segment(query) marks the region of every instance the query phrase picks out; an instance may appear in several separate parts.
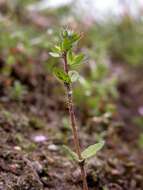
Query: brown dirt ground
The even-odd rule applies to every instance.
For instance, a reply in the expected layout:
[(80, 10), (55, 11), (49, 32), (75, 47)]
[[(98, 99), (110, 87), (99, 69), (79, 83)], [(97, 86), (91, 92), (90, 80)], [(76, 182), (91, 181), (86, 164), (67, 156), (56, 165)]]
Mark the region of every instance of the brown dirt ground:
[[(14, 70), (12, 75), (29, 86), (30, 92), (21, 102), (12, 101), (7, 95), (3, 86), (4, 81), (1, 82), (0, 113), (0, 190), (81, 190), (81, 182), (78, 167), (67, 159), (61, 150), (60, 146), (64, 143), (72, 144), (72, 139), (70, 130), (63, 129), (61, 120), (66, 114), (66, 106), (64, 102), (64, 97), (58, 97), (54, 95), (54, 90), (57, 86), (56, 82), (52, 80), (50, 76), (46, 76), (42, 73), (36, 73), (31, 77), (26, 75), (20, 70)], [(136, 74), (140, 71), (125, 71), (130, 75), (120, 82), (118, 89), (119, 89), (120, 97), (117, 102), (118, 112), (116, 116), (106, 125), (106, 134), (105, 136), (106, 144), (103, 150), (94, 158), (89, 161), (87, 165), (87, 177), (89, 188), (91, 190), (143, 190), (143, 150), (140, 149), (137, 144), (137, 138), (140, 133), (140, 129), (134, 125), (131, 118), (139, 113), (136, 112), (143, 99), (141, 92), (143, 92), (142, 85), (142, 76)], [(80, 138), (82, 147), (95, 143), (96, 139), (95, 134), (99, 127), (93, 122), (90, 122), (89, 128), (81, 127), (80, 130)], [(46, 136), (46, 140), (42, 142), (35, 142), (34, 139), (39, 134)], [(119, 127), (115, 127), (116, 123), (118, 123)], [(138, 83), (138, 88), (132, 88), (137, 86)], [(86, 118), (87, 122), (90, 118)], [(92, 126), (92, 133), (90, 130)]]

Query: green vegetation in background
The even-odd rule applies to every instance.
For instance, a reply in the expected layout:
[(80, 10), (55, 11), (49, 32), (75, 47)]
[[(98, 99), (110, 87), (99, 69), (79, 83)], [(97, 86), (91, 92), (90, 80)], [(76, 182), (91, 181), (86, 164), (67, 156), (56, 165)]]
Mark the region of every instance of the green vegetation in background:
[(27, 88), (18, 81), (15, 81), (14, 84), (9, 90), (10, 95), (11, 99), (18, 101), (22, 100), (22, 99), (27, 92), (26, 89)]
[(109, 41), (104, 40), (104, 39), (100, 31), (101, 27), (99, 24), (96, 29), (96, 27), (95, 27), (90, 30), (86, 35), (86, 40), (84, 40), (84, 46), (87, 42), (88, 46), (88, 49), (86, 49), (86, 53), (87, 51), (91, 60), (89, 61), (87, 58), (88, 66), (85, 62), (85, 70), (82, 71), (85, 72), (86, 78), (87, 79), (80, 78), (80, 83), (81, 87), (75, 89), (74, 97), (79, 107), (86, 107), (91, 115), (100, 115), (108, 111), (112, 113), (115, 111), (115, 107), (113, 103), (114, 100), (118, 97), (117, 88), (116, 89), (117, 83), (117, 79), (114, 75), (113, 77), (110, 68), (110, 63), (109, 59), (108, 50)]
[(138, 140), (138, 145), (139, 143), (140, 148), (143, 148), (143, 133), (141, 133)]
[(111, 56), (117, 60), (123, 61), (125, 63), (135, 66), (143, 65), (143, 54), (142, 56), (143, 48), (143, 22), (140, 20), (135, 20), (131, 18), (127, 17), (123, 17), (119, 22), (112, 24), (114, 25), (109, 25), (110, 27), (108, 31), (107, 38), (109, 37), (110, 39), (110, 44), (109, 48)]
[(88, 36), (86, 40), (86, 43), (88, 43), (89, 47), (93, 47), (97, 44), (99, 43), (102, 48), (102, 51), (106, 51), (110, 57), (115, 59), (115, 61), (119, 61), (130, 65), (133, 66), (138, 66), (143, 64), (143, 58), (142, 54), (143, 50), (143, 24), (142, 20), (134, 20), (136, 19), (129, 17), (125, 16), (118, 20), (117, 21), (107, 20), (106, 22), (96, 23), (93, 26), (88, 32)]
[[(108, 111), (114, 113), (115, 109), (114, 101), (118, 96), (116, 87), (117, 85), (117, 78), (113, 76), (110, 70), (110, 66), (108, 63), (112, 57), (123, 62), (136, 66), (142, 64), (142, 52), (143, 48), (142, 37), (143, 32), (142, 31), (143, 26), (141, 21), (136, 21), (130, 18), (124, 17), (120, 21), (114, 22), (110, 21), (103, 23), (98, 23), (98, 22), (85, 32), (85, 36), (80, 44), (85, 52), (85, 54), (88, 54), (91, 60), (89, 64), (84, 63), (82, 71), (86, 76), (86, 79), (81, 78), (79, 80), (81, 88), (76, 88), (74, 93), (74, 97), (79, 107), (84, 107), (89, 109), (92, 116), (95, 114), (100, 115)], [(1, 50), (0, 56), (4, 59), (5, 65), (0, 71), (1, 74), (5, 76), (10, 76), (13, 67), (17, 64), (22, 64), (28, 70), (33, 70), (33, 64), (29, 64), (30, 61), (39, 59), (43, 53), (49, 51), (51, 46), (52, 42), (57, 42), (57, 31), (50, 28), (47, 30), (43, 30), (39, 31), (36, 27), (27, 23), (20, 23), (16, 18), (7, 22), (0, 20), (0, 52)], [(65, 16), (71, 15), (70, 7), (63, 7), (53, 11), (50, 9), (50, 14), (54, 16), (57, 20), (57, 27), (61, 23)], [(43, 68), (46, 68), (46, 70), (51, 71), (52, 67), (56, 65), (56, 61), (48, 57), (45, 61), (42, 60)], [(16, 7), (25, 7), (30, 4), (37, 1), (27, 1), (17, 0), (15, 3)], [(44, 16), (49, 15), (48, 11), (44, 11)], [(16, 15), (16, 9), (14, 9), (15, 13)], [(63, 16), (58, 17), (59, 14)]]

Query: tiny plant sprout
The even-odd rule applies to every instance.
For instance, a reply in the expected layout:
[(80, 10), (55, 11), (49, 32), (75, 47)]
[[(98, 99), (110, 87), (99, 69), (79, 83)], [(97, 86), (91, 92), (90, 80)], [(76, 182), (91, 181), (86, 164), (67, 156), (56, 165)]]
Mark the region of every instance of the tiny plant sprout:
[(86, 178), (85, 161), (90, 158), (96, 155), (96, 154), (104, 145), (104, 141), (101, 141), (93, 145), (91, 145), (84, 150), (82, 152), (81, 149), (78, 134), (76, 123), (75, 113), (74, 111), (72, 93), (73, 92), (72, 87), (72, 83), (77, 81), (80, 78), (78, 73), (76, 70), (72, 70), (72, 68), (75, 68), (83, 62), (85, 58), (83, 54), (82, 53), (76, 54), (72, 51), (74, 47), (80, 39), (81, 38), (81, 34), (79, 34), (71, 30), (66, 29), (61, 32), (61, 33), (58, 45), (55, 45), (52, 50), (49, 54), (54, 57), (57, 58), (61, 58), (63, 61), (63, 67), (54, 67), (53, 69), (53, 73), (56, 77), (59, 80), (64, 84), (67, 94), (68, 104), (69, 114), (73, 136), (74, 146), (75, 148), (75, 152), (73, 151), (68, 147), (64, 145), (63, 148), (68, 157), (73, 160), (79, 165), (81, 172), (81, 176), (83, 183), (83, 190), (88, 190), (88, 187)]

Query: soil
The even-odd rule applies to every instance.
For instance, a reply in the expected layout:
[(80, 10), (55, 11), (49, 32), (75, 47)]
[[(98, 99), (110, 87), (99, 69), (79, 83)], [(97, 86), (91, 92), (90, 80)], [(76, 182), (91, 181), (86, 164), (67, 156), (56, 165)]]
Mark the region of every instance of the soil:
[[(62, 119), (66, 116), (67, 111), (64, 97), (55, 96), (58, 86), (57, 82), (53, 80), (52, 76), (48, 75), (43, 71), (39, 72), (38, 65), (33, 74), (27, 73), (21, 68), (13, 68), (12, 77), (19, 80), (28, 86), (29, 90), (27, 95), (19, 102), (12, 100), (5, 88), (6, 79), (1, 80), (0, 91), (0, 164), (0, 190), (82, 190), (81, 181), (78, 166), (69, 161), (64, 154), (61, 148), (61, 144), (69, 144), (73, 146), (70, 129), (65, 129), (62, 123)], [(106, 133), (104, 137), (106, 142), (104, 149), (98, 153), (97, 157), (91, 159), (86, 166), (87, 170), (87, 179), (90, 190), (143, 190), (143, 150), (138, 145), (138, 139), (141, 129), (133, 122), (132, 118), (139, 115), (138, 109), (141, 104), (143, 99), (142, 76), (140, 70), (130, 70), (124, 67), (124, 73), (126, 76), (120, 82), (118, 86), (120, 97), (116, 103), (118, 112), (106, 126)], [(82, 148), (87, 146), (96, 142), (96, 134), (98, 127), (96, 123), (91, 122), (88, 127), (80, 127), (80, 139)], [(90, 118), (83, 118), (88, 123)], [(80, 116), (79, 112), (83, 112), (78, 110), (76, 116)], [(82, 118), (78, 118), (80, 123), (82, 123)], [(119, 66), (115, 65), (115, 69)]]

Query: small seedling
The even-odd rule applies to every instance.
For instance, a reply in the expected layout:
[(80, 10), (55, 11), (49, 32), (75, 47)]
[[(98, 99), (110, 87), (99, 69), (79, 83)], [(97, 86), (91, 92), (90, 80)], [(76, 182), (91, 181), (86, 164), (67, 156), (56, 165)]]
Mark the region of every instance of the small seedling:
[(73, 48), (81, 38), (81, 34), (79, 34), (73, 31), (66, 29), (61, 32), (59, 43), (58, 45), (55, 45), (51, 52), (49, 54), (54, 57), (57, 58), (61, 58), (63, 61), (63, 68), (59, 67), (54, 67), (53, 70), (54, 75), (63, 83), (66, 89), (68, 101), (68, 105), (69, 113), (71, 124), (73, 135), (74, 144), (75, 148), (75, 152), (73, 151), (68, 147), (64, 145), (63, 147), (68, 157), (78, 163), (81, 171), (81, 175), (83, 183), (83, 190), (88, 190), (88, 187), (86, 178), (85, 161), (90, 158), (96, 155), (97, 151), (98, 151), (103, 147), (104, 143), (104, 141), (100, 141), (100, 142), (95, 144), (88, 147), (83, 151), (81, 151), (81, 149), (78, 134), (76, 123), (75, 113), (74, 111), (72, 93), (72, 83), (78, 80), (80, 77), (77, 71), (73, 70), (70, 69), (75, 68), (81, 64), (84, 60), (84, 56), (82, 53), (78, 54), (73, 53)]
[(10, 95), (13, 100), (21, 101), (20, 100), (22, 99), (26, 92), (26, 87), (19, 82), (20, 81), (15, 81), (14, 84), (14, 86), (10, 88)]

